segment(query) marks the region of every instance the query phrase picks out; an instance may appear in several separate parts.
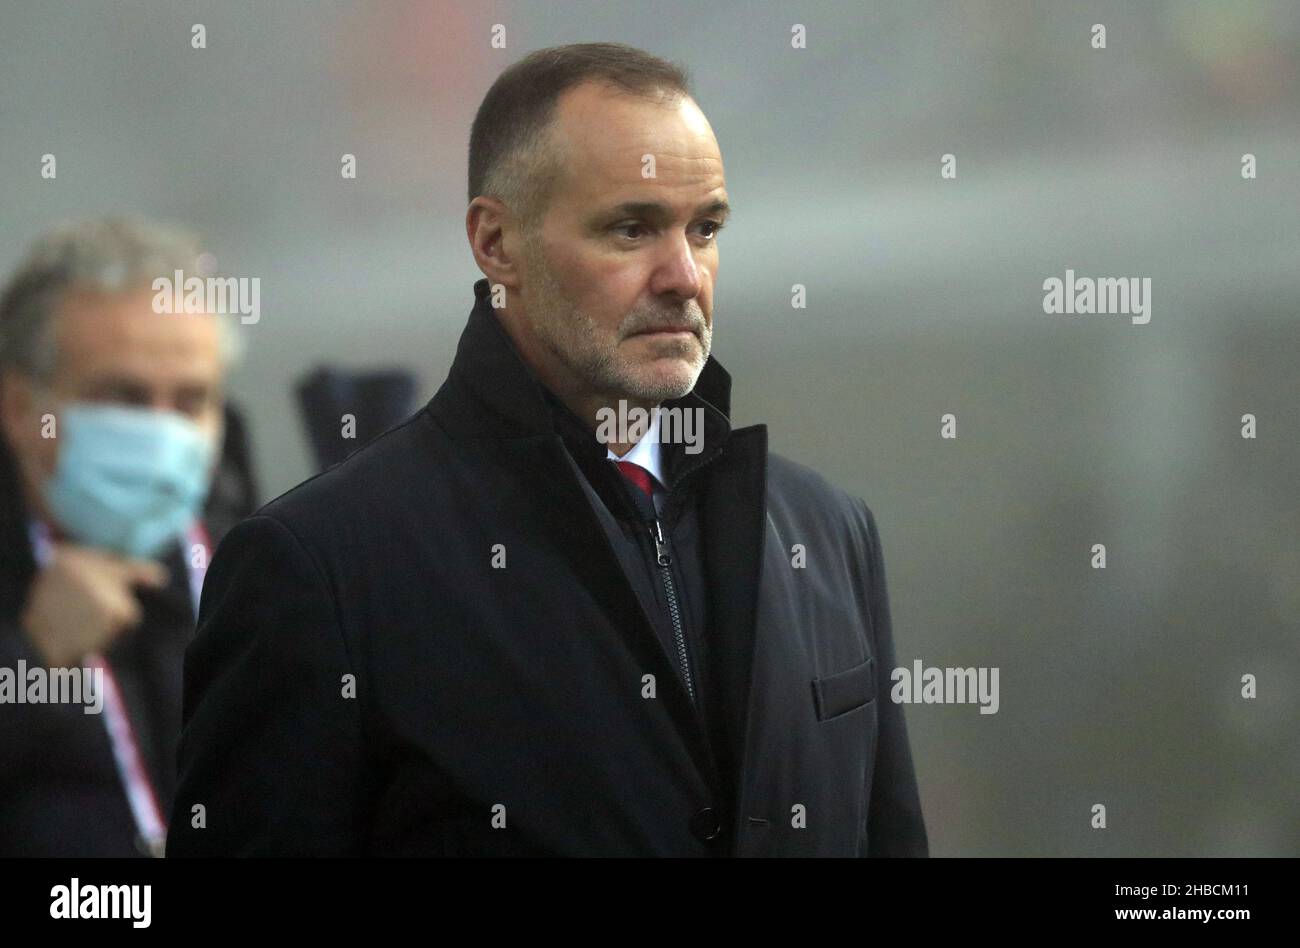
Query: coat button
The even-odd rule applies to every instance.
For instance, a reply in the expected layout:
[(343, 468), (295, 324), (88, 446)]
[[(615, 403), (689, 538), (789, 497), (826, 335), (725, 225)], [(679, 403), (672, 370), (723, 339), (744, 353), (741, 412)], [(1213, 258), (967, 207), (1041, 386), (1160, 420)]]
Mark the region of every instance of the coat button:
[(690, 828), (693, 835), (701, 841), (709, 841), (718, 837), (721, 833), (721, 824), (715, 808), (707, 807), (697, 812), (691, 819)]

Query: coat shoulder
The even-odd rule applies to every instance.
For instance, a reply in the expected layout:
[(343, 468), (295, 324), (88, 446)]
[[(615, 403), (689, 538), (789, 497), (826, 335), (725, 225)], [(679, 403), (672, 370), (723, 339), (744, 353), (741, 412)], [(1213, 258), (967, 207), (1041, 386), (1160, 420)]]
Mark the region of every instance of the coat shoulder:
[(362, 516), (373, 516), (380, 507), (399, 507), (410, 494), (410, 490), (426, 477), (431, 465), (436, 467), (442, 434), (425, 407), (379, 434), (341, 461), (310, 477), (263, 505), (255, 514), (276, 519), (296, 533), (313, 533), (312, 526), (322, 520), (348, 519), (349, 512)]
[(865, 500), (841, 488), (813, 469), (774, 452), (768, 452), (767, 515), (781, 537), (806, 537), (813, 541), (831, 543), (860, 563), (868, 561), (879, 548), (879, 535), (874, 514)]
[(796, 510), (861, 521), (865, 524), (874, 518), (866, 502), (833, 483), (814, 469), (775, 452), (768, 452), (768, 495), (770, 503), (792, 506)]

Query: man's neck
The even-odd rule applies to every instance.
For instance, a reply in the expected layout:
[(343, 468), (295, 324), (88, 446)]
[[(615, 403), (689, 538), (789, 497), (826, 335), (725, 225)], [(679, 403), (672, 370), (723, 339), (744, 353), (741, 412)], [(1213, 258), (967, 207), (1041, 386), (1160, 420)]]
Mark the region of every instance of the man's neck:
[[(634, 413), (634, 409), (643, 409), (646, 418), (651, 418), (659, 402), (629, 398), (625, 396), (558, 390), (548, 385), (555, 398), (577, 417), (584, 427), (595, 435), (608, 418), (621, 419), (627, 417), (636, 418), (639, 413)], [(637, 442), (637, 438), (625, 441), (617, 440), (606, 440), (601, 442), (615, 454), (622, 458)], [(647, 425), (640, 433), (642, 437), (650, 429)], [(615, 430), (622, 434), (622, 426), (618, 425)]]
[[(534, 377), (546, 390), (578, 419), (595, 438), (603, 420), (611, 411), (616, 419), (631, 414), (634, 408), (644, 409), (648, 418), (659, 403), (609, 392), (595, 393), (576, 384), (569, 373), (547, 357), (542, 346), (521, 330), (507, 308), (494, 311), (499, 325), (510, 340), (521, 359)], [(620, 457), (624, 456), (638, 441), (605, 441), (601, 443)], [(624, 408), (620, 414), (620, 402)]]

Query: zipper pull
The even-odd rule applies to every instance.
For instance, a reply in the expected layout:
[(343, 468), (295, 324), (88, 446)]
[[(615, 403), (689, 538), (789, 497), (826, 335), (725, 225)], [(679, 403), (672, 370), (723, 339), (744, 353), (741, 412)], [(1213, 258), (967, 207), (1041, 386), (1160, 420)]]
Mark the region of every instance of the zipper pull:
[(652, 522), (650, 533), (656, 545), (657, 562), (659, 566), (667, 566), (671, 564), (671, 560), (669, 544), (662, 531), (659, 519), (657, 519)]

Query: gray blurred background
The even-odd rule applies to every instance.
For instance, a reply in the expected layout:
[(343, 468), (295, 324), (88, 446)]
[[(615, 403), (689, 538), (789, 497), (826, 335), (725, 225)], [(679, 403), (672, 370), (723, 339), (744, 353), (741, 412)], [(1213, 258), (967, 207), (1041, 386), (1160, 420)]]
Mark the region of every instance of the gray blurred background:
[[(722, 238), (713, 352), (734, 376), (734, 422), (767, 422), (772, 445), (867, 500), (882, 528), (899, 663), (1000, 668), (1000, 712), (982, 716), (974, 705), (909, 705), (907, 712), (933, 855), (1300, 855), (1300, 502), (1300, 4), (1293, 2), (665, 2), (26, 2), (0, 1), (0, 268), (10, 270), (34, 235), (63, 217), (133, 211), (197, 227), (228, 274), (262, 278), (261, 322), (241, 328), (249, 350), (230, 391), (248, 415), (264, 501), (315, 470), (291, 386), (315, 364), (414, 370), (424, 403), (444, 377), (470, 308), (476, 271), (463, 232), (468, 128), (481, 98), (503, 67), (538, 47), (597, 39), (627, 42), (686, 65), (722, 148), (735, 219)], [(1070, 268), (1081, 276), (1151, 277), (1153, 318), (1044, 315), (1042, 282)], [(358, 180), (340, 178), (340, 155), (357, 155)], [(939, 178), (940, 155), (956, 154), (957, 180)], [(58, 156), (57, 182), (38, 175), (45, 152)], [(1107, 545), (1108, 569), (1089, 567), (1091, 544)], [(957, 415), (957, 439), (939, 438), (941, 414)], [(206, 25), (208, 49), (190, 48), (191, 24)], [(791, 49), (791, 24), (807, 26), (808, 49)], [(1242, 414), (1258, 416), (1258, 439), (1240, 437)], [(792, 284), (807, 286), (808, 309), (790, 308)], [(1241, 179), (1241, 155), (1257, 156), (1258, 179)], [(1092, 804), (1106, 804), (1108, 828), (1090, 828)], [(1107, 49), (1091, 48), (1091, 24), (1106, 24)], [(1258, 676), (1258, 699), (1240, 697), (1245, 673)], [(494, 23), (506, 25), (508, 49), (490, 48)]]

